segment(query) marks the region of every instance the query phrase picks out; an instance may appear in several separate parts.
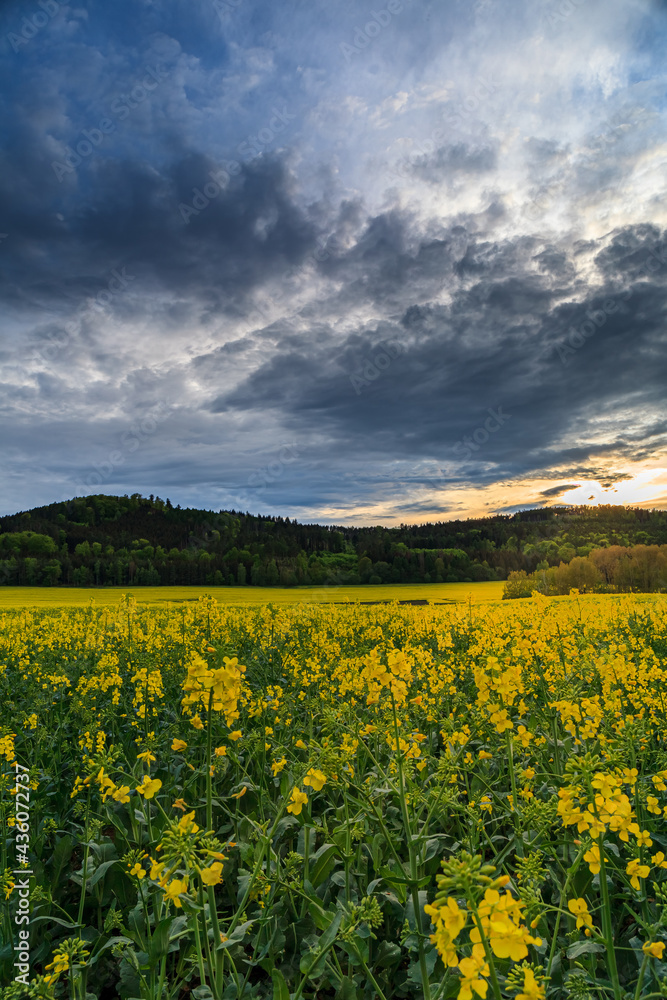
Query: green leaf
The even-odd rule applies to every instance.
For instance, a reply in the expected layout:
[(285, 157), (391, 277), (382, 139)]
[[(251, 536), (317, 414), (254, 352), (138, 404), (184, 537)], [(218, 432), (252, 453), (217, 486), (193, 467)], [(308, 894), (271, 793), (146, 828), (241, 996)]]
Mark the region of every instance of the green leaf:
[(151, 968), (155, 967), (160, 959), (162, 957), (168, 953), (169, 945), (171, 936), (170, 932), (173, 921), (173, 917), (166, 917), (158, 923), (153, 933), (149, 949), (149, 964)]
[(114, 860), (103, 862), (95, 871), (91, 878), (87, 882), (87, 886), (89, 889), (95, 886), (97, 883), (104, 875), (110, 867), (117, 863), (116, 858)]
[(125, 944), (132, 945), (136, 943), (131, 938), (124, 936), (117, 936), (109, 939), (102, 947), (97, 954), (98, 956), (104, 951), (120, 944)]
[(316, 945), (303, 955), (300, 962), (300, 972), (310, 978), (318, 978), (324, 965), (324, 958), (334, 942), (344, 914), (340, 909), (333, 918), (327, 929), (317, 940)]
[(309, 912), (318, 930), (323, 931), (329, 927), (334, 915), (333, 913), (329, 913), (322, 908), (318, 903), (311, 899), (308, 904)]
[(280, 970), (274, 968), (271, 973), (273, 984), (273, 1000), (290, 1000), (290, 996), (288, 987), (284, 977)]
[(567, 953), (567, 958), (570, 959), (576, 958), (583, 954), (602, 953), (606, 951), (605, 945), (594, 941), (584, 940), (575, 943), (568, 948)]
[(225, 950), (233, 946), (242, 942), (246, 934), (255, 922), (253, 919), (237, 926), (227, 940), (219, 944), (216, 949), (218, 951)]
[(438, 854), (442, 852), (443, 849), (440, 838), (433, 838), (426, 841), (423, 854), (422, 861), (426, 862), (430, 860)]
[(338, 911), (327, 929), (318, 940), (318, 945), (321, 951), (329, 949), (335, 940), (343, 915), (343, 911)]
[(402, 955), (402, 951), (398, 944), (384, 940), (380, 944), (375, 953), (375, 965), (382, 967), (388, 966), (400, 962)]
[(335, 995), (335, 1000), (356, 1000), (357, 996), (356, 986), (355, 985), (354, 980), (346, 976), (342, 979), (339, 987)]
[(51, 886), (54, 891), (61, 881), (62, 873), (73, 852), (73, 839), (68, 833), (58, 841), (53, 852)]
[(333, 865), (337, 849), (336, 845), (330, 844), (324, 844), (317, 852), (313, 858), (314, 864), (311, 868), (310, 873), (310, 881), (315, 888), (324, 881)]
[(35, 918), (31, 919), (31, 926), (41, 921), (48, 921), (68, 929), (74, 930), (84, 925), (66, 921), (60, 918), (50, 915), (42, 915)]

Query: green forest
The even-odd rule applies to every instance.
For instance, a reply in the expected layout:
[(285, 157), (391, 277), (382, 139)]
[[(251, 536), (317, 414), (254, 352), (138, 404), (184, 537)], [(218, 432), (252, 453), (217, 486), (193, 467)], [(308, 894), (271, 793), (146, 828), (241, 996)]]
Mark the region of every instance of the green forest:
[(444, 521), (415, 525), (357, 527), (305, 524), (278, 516), (260, 516), (234, 511), (211, 511), (183, 508), (159, 497), (94, 495), (61, 502), (0, 518), (0, 583), (5, 585), (136, 586), (169, 584), (279, 586), (391, 583), (507, 581), (507, 596), (527, 596), (534, 588), (546, 593), (567, 593), (573, 586), (581, 590), (667, 590), (667, 511), (614, 506), (545, 508), (479, 519)]

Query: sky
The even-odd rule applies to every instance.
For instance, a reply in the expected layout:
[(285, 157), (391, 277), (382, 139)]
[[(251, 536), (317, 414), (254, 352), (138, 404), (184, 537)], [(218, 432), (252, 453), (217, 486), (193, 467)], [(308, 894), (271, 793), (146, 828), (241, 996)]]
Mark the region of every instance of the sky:
[(92, 493), (157, 495), (185, 506), (276, 514), (307, 522), (387, 525), (483, 516), (569, 502), (667, 507), (666, 331), (667, 277), (667, 0), (282, 0), (119, 0), (10, 2), (0, 10), (0, 316), (0, 514)]

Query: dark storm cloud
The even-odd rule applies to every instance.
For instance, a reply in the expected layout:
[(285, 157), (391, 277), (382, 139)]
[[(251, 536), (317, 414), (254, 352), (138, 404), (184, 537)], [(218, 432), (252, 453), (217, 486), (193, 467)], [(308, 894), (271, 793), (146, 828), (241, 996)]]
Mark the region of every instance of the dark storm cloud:
[(547, 498), (550, 498), (560, 496), (570, 490), (577, 488), (581, 484), (575, 483), (577, 484), (569, 484), (553, 487), (540, 492), (540, 496)]
[(415, 175), (432, 184), (443, 184), (459, 175), (467, 176), (490, 171), (497, 165), (497, 151), (490, 146), (475, 146), (462, 142), (438, 148), (433, 154), (420, 156), (413, 161), (412, 170)]
[[(139, 274), (144, 283), (187, 292), (189, 298), (203, 300), (212, 313), (298, 262), (314, 245), (316, 228), (290, 196), (290, 179), (283, 163), (276, 157), (259, 157), (239, 170), (206, 206), (184, 221), (178, 205), (192, 205), (195, 193), (211, 183), (210, 174), (220, 171), (220, 166), (202, 155), (192, 155), (176, 163), (162, 175), (153, 169), (129, 163), (105, 163), (98, 171), (96, 195), (81, 203), (65, 222), (49, 216), (43, 201), (28, 199), (9, 218), (13, 248), (11, 269), (0, 281), (0, 296), (18, 306), (31, 304), (62, 306), (96, 295), (109, 271), (121, 262), (135, 275)], [(7, 217), (7, 207), (15, 203), (11, 189), (0, 190), (0, 213)]]
[[(664, 324), (667, 296), (663, 272), (651, 282), (637, 277), (640, 261), (653, 260), (648, 250), (661, 246), (658, 232), (641, 227), (613, 235), (608, 246), (642, 246), (628, 268), (608, 267), (603, 284), (590, 288), (574, 277), (572, 248), (550, 247), (535, 255), (533, 241), (477, 242), (473, 235), (458, 268), (459, 285), (450, 285), (451, 301), (447, 306), (423, 300), (429, 289), (423, 267), (412, 283), (409, 260), (426, 259), (435, 246), (446, 271), (446, 238), (406, 252), (406, 229), (393, 218), (372, 220), (356, 247), (336, 263), (339, 274), (353, 261), (352, 286), (357, 297), (379, 299), (383, 284), (393, 305), (402, 299), (405, 310), (370, 328), (361, 328), (335, 344), (333, 335), (315, 344), (307, 332), (285, 344), (236, 387), (209, 404), (213, 410), (272, 408), (295, 430), (315, 419), (326, 435), (378, 453), (456, 458), (455, 445), (483, 425), (488, 411), (501, 406), (510, 419), (471, 454), (477, 478), (545, 474), (555, 462), (590, 464), (590, 457), (615, 453), (634, 461), (648, 456), (667, 440), (667, 426), (659, 420), (632, 433), (621, 425), (618, 409), (633, 408), (638, 388), (647, 407), (659, 406), (667, 373), (664, 349)], [(578, 424), (613, 417), (620, 431), (611, 441), (565, 445), (566, 436), (577, 432)], [(592, 315), (600, 324), (563, 365), (557, 349)], [(534, 258), (554, 260), (559, 265), (534, 271)], [(429, 290), (434, 293), (442, 284), (442, 271), (433, 274)], [(400, 343), (400, 354), (392, 360), (387, 344)], [(594, 258), (599, 268), (605, 259), (602, 247)], [(615, 308), (608, 316), (602, 307), (611, 301)]]

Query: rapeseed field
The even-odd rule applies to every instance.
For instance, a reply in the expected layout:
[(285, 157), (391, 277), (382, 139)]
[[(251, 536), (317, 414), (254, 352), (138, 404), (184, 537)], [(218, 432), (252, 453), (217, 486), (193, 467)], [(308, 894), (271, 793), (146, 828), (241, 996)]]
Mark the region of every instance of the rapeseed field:
[(225, 605), (206, 595), (179, 605), (139, 605), (130, 594), (108, 606), (9, 609), (0, 614), (0, 783), (2, 939), (0, 974), (2, 1000), (30, 997), (227, 1000), (517, 998), (650, 998), (667, 995), (667, 710), (667, 601), (661, 596), (581, 596), (428, 606), (316, 603)]
[[(220, 604), (229, 605), (267, 604), (376, 602), (397, 600), (442, 603), (471, 602), (475, 604), (502, 600), (504, 582), (489, 581), (476, 583), (348, 585), (334, 583), (329, 586), (295, 587), (291, 588), (234, 586), (207, 587), (192, 585), (158, 586), (141, 586), (135, 591), (138, 603), (163, 606), (169, 603), (179, 603), (198, 600), (204, 594), (213, 595)], [(0, 586), (0, 609), (20, 609), (28, 607), (88, 606), (92, 600), (96, 605), (116, 606), (128, 588), (110, 587), (48, 587)]]

